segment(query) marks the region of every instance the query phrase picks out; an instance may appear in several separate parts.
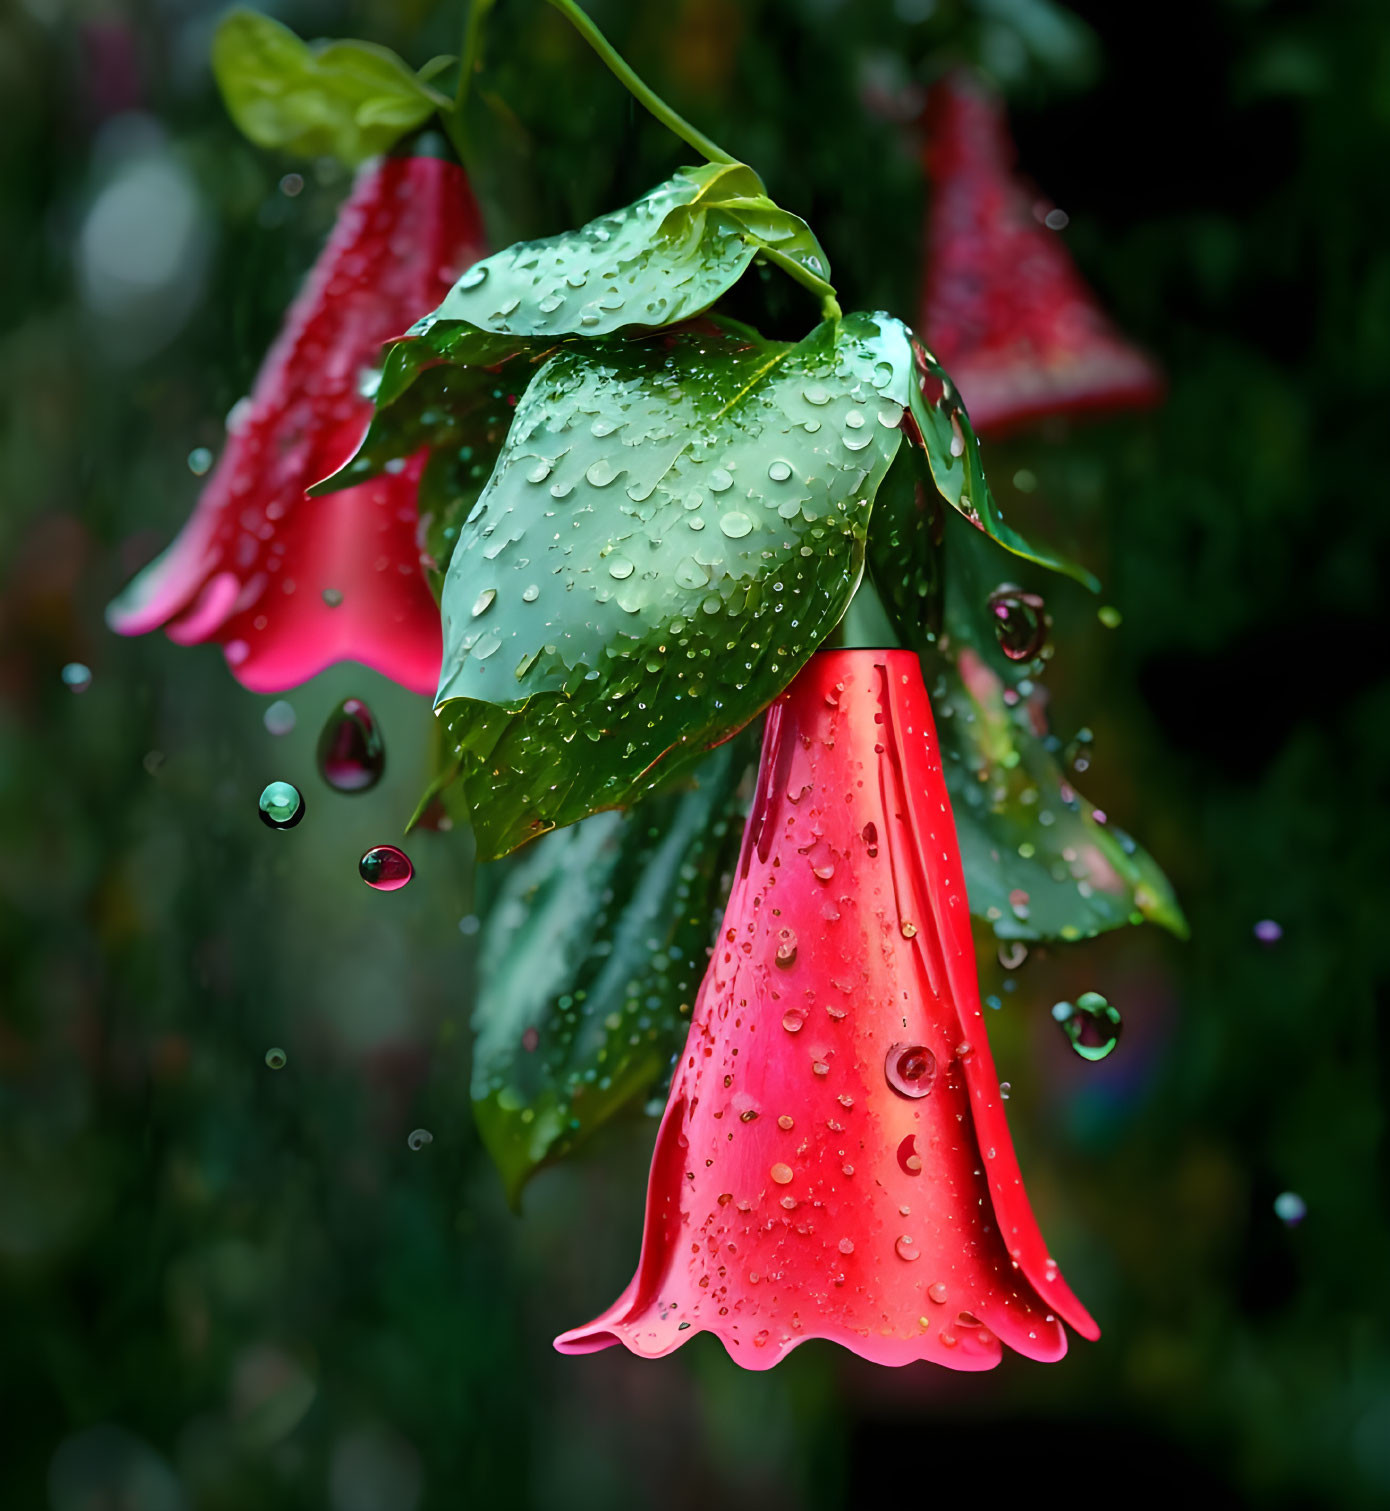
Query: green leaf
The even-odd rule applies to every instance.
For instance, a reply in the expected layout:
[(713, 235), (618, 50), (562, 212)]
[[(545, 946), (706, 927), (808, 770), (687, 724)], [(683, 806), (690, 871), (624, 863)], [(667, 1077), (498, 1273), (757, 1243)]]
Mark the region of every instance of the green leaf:
[(899, 424), (913, 379), (907, 331), (891, 317), (859, 314), (822, 325), (797, 346), (778, 344), (727, 326), (676, 330), (657, 341), (562, 348), (526, 388), (495, 471), (464, 528), (448, 570), (442, 601), (445, 647), (437, 712), (448, 728), (481, 856), (494, 856), (601, 808), (628, 805), (668, 775), (670, 761), (719, 744), (774, 699), (837, 622), (859, 581), (871, 504), (901, 439)]
[(1060, 555), (1033, 547), (1005, 522), (986, 481), (978, 443), (966, 411), (948, 374), (920, 343), (914, 343), (923, 382), (912, 384), (911, 415), (921, 436), (934, 482), (942, 498), (986, 535), (1017, 556), (1071, 577), (1096, 593), (1101, 584), (1089, 571)]
[(917, 447), (903, 447), (893, 463), (876, 500), (870, 523), (867, 550), (868, 571), (880, 602), (901, 642), (920, 651), (935, 641), (940, 632), (943, 602), (942, 581), (942, 509)]
[(517, 862), (487, 917), (481, 942), (472, 1096), (479, 1130), (515, 1205), (525, 1181), (540, 1165), (568, 1153), (620, 1110), (657, 1089), (682, 1045), (724, 899), (724, 877), (737, 857), (745, 806), (739, 785), (757, 751), (752, 740), (739, 739), (703, 758), (696, 789), (651, 799), (629, 814), (603, 813), (542, 839)]
[(452, 361), (469, 361), (474, 332), (489, 332), (526, 341), (552, 342), (568, 334), (595, 338), (630, 328), (656, 328), (678, 323), (704, 312), (742, 276), (755, 256), (762, 254), (830, 291), (828, 261), (806, 223), (772, 203), (754, 171), (742, 164), (708, 164), (685, 168), (633, 204), (559, 236), (516, 244), (468, 268), (436, 311), (419, 321), (412, 331), (432, 351)]
[(220, 22), (212, 46), (212, 68), (230, 114), (241, 131), (257, 145), (312, 156), (333, 155), (351, 166), (390, 148), (402, 135), (424, 123), (434, 111), (450, 103), (389, 50), (368, 43), (348, 41), (307, 45), (285, 26), (252, 10), (234, 10)]
[(1023, 700), (1012, 710), (1005, 701), (1005, 684), (972, 647), (961, 647), (954, 663), (933, 657), (932, 701), (963, 863), (971, 913), (988, 920), (1002, 940), (1080, 939), (1126, 924), (1152, 920), (1185, 939), (1188, 927), (1169, 883), (1152, 857), (1118, 828), (1097, 819), (1095, 808), (1070, 786), (1053, 754), (1029, 721), (1031, 710)]

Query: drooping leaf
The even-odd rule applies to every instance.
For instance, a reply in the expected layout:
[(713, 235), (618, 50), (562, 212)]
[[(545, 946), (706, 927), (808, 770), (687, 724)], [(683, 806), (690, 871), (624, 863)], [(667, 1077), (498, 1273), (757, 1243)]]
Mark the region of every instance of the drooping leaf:
[(669, 773), (664, 763), (716, 745), (750, 720), (778, 694), (839, 619), (860, 579), (871, 501), (899, 445), (912, 363), (906, 328), (888, 316), (856, 315), (822, 325), (794, 347), (721, 325), (675, 331), (658, 341), (561, 348), (532, 380), (519, 404), (501, 456), (453, 554), (442, 597), (445, 649), (437, 712), (448, 727), (481, 856), (494, 856), (598, 809), (629, 804)]
[(621, 1109), (657, 1090), (683, 1041), (723, 902), (722, 880), (736, 857), (742, 828), (741, 780), (757, 753), (753, 742), (741, 737), (703, 758), (694, 789), (655, 797), (628, 814), (602, 813), (546, 837), (520, 857), (488, 914), (481, 943), (472, 1097), (480, 1131), (514, 1204), (524, 1183), (541, 1164), (567, 1153)]
[(599, 337), (630, 328), (658, 328), (685, 321), (705, 311), (741, 277), (757, 254), (797, 267), (830, 290), (828, 260), (805, 222), (777, 206), (766, 194), (758, 174), (743, 164), (707, 164), (684, 169), (628, 207), (605, 215), (576, 230), (541, 240), (518, 243), (468, 268), (436, 310), (418, 322), (412, 332), (428, 350), (451, 361), (478, 361), (473, 351), (478, 331), (528, 341), (552, 342), (564, 336)]
[(391, 51), (368, 43), (349, 41), (307, 44), (278, 22), (251, 10), (237, 9), (228, 14), (219, 25), (212, 46), (212, 68), (228, 109), (240, 130), (257, 145), (312, 156), (331, 155), (352, 166), (390, 148), (403, 134), (423, 124), (435, 110), (449, 103)]
[(903, 447), (892, 464), (877, 497), (870, 523), (867, 548), (868, 570), (880, 602), (902, 642), (919, 650), (933, 641), (940, 632), (943, 606), (942, 581), (942, 510), (917, 447)]
[(988, 920), (1001, 939), (1077, 939), (1148, 919), (1185, 938), (1188, 927), (1170, 885), (1153, 858), (1073, 789), (1033, 720), (1035, 712), (1024, 699), (1012, 709), (1004, 701), (1005, 685), (972, 647), (961, 647), (954, 661), (933, 657), (932, 700), (961, 851), (971, 912)]
[(1099, 582), (1089, 571), (1058, 554), (1034, 547), (1004, 521), (986, 480), (977, 440), (966, 411), (948, 374), (919, 343), (914, 343), (922, 382), (912, 384), (911, 415), (921, 436), (934, 482), (942, 498), (975, 526), (1013, 554), (1073, 578), (1094, 592), (1099, 590)]

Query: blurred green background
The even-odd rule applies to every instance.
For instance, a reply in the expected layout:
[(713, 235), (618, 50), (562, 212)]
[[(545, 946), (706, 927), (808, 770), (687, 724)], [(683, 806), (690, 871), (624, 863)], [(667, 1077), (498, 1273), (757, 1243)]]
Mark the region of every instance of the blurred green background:
[[(428, 762), (428, 706), (350, 666), (289, 694), (297, 727), (274, 737), (213, 648), (115, 639), (101, 621), (104, 602), (177, 529), (197, 493), (189, 451), (214, 449), (346, 187), (341, 170), (274, 159), (241, 141), (222, 112), (205, 63), (216, 8), (197, 0), (10, 0), (0, 18), (0, 961), (0, 1497), (7, 1507), (83, 1511), (329, 1507), (336, 1511), (492, 1506), (811, 1508), (1031, 1492), (1266, 1506), (1374, 1506), (1390, 1500), (1390, 1194), (1384, 809), (1390, 690), (1367, 669), (1384, 636), (1386, 406), (1390, 388), (1390, 10), (1377, 0), (1047, 7), (1034, 0), (596, 0), (590, 9), (646, 76), (817, 227), (848, 305), (915, 315), (923, 196), (912, 117), (918, 82), (954, 55), (982, 57), (1009, 86), (1023, 166), (1070, 215), (1069, 245), (1107, 306), (1169, 369), (1172, 396), (1156, 415), (1036, 433), (985, 450), (1009, 517), (1093, 565), (1125, 620), (1111, 631), (1079, 590), (1052, 583), (1054, 731), (1094, 730), (1081, 788), (1149, 846), (1175, 881), (1194, 928), (1186, 946), (1147, 928), (1033, 956), (1009, 977), (981, 941), (991, 1023), (1021, 1160), (1051, 1248), (1106, 1332), (1053, 1368), (1010, 1358), (992, 1375), (876, 1370), (817, 1342), (768, 1375), (742, 1374), (706, 1336), (664, 1362), (555, 1356), (550, 1337), (608, 1304), (634, 1266), (653, 1119), (635, 1116), (533, 1183), (514, 1218), (473, 1132), (466, 1094), (475, 900), (466, 834), (417, 834), (413, 886), (379, 896), (355, 876), (361, 849), (398, 836)], [(494, 243), (559, 230), (633, 197), (682, 158), (540, 0), (502, 0), (475, 109), (475, 176)], [(457, 44), (453, 5), (319, 2), (276, 7), (302, 34), (370, 36), (420, 62)], [(387, 732), (388, 780), (368, 797), (338, 797), (312, 771), (318, 725), (345, 695), (365, 696)], [(1124, 1007), (1124, 1041), (1099, 1065), (1071, 1056), (1047, 1008), (1090, 987)], [(287, 836), (256, 822), (256, 794), (275, 776), (305, 788), (309, 817)], [(797, 293), (769, 285), (770, 326), (807, 324)], [(1272, 1210), (1285, 1189), (1303, 1197), (1308, 1217), (1290, 1228)], [(95, 673), (79, 697), (59, 677), (75, 659)], [(1267, 946), (1251, 930), (1268, 917), (1285, 931)]]

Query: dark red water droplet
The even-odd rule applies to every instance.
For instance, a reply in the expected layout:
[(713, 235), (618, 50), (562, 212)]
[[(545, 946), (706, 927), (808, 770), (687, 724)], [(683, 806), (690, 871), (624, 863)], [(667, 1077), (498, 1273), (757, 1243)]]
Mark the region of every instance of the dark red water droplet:
[(937, 1069), (937, 1062), (934, 1053), (924, 1046), (898, 1042), (890, 1048), (885, 1058), (885, 1075), (890, 1086), (900, 1095), (913, 1099), (927, 1096), (932, 1089)]
[(1039, 655), (1047, 638), (1048, 623), (1044, 601), (1039, 595), (1025, 592), (1012, 584), (1003, 584), (988, 598), (988, 609), (1000, 647), (1006, 657), (1015, 661), (1030, 660)]
[(384, 742), (379, 728), (368, 706), (361, 699), (349, 698), (340, 703), (325, 723), (318, 741), (317, 760), (320, 773), (326, 783), (336, 791), (344, 793), (360, 793), (371, 789), (379, 782), (384, 772), (385, 756)]
[(404, 887), (413, 877), (413, 866), (408, 856), (399, 848), (389, 845), (371, 847), (359, 860), (359, 872), (363, 880), (375, 889), (383, 891), (393, 891)]

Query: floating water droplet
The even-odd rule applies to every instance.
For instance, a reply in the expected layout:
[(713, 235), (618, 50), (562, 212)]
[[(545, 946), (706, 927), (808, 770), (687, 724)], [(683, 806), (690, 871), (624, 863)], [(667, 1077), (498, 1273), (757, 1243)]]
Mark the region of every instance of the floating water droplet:
[(267, 1050), (264, 1057), (264, 1062), (269, 1069), (276, 1070), (282, 1069), (286, 1066), (288, 1057), (286, 1051), (275, 1045)]
[(65, 686), (74, 693), (83, 693), (91, 686), (92, 676), (90, 668), (83, 663), (74, 661), (66, 664), (62, 667), (60, 675)]
[(471, 610), (472, 617), (479, 617), (489, 609), (495, 600), (497, 595), (495, 589), (489, 588), (482, 591), (476, 598)]
[(1009, 1100), (1011, 1088), (1011, 1083), (1007, 1081), (1000, 1082), (1000, 1092), (1002, 1100)]
[(775, 460), (769, 465), (768, 474), (771, 480), (781, 482), (788, 480), (792, 474), (792, 468), (788, 463), (782, 460)]
[(778, 1162), (772, 1165), (769, 1172), (771, 1178), (776, 1184), (783, 1185), (790, 1183), (794, 1175), (792, 1168), (787, 1164)]
[(1287, 1227), (1295, 1227), (1303, 1221), (1307, 1213), (1306, 1203), (1300, 1195), (1291, 1191), (1286, 1191), (1279, 1194), (1275, 1199), (1273, 1206), (1276, 1215)]
[(1003, 584), (990, 594), (987, 606), (1001, 650), (1008, 659), (1015, 661), (1029, 660), (1040, 654), (1046, 639), (1048, 626), (1044, 600), (1038, 595), (1025, 592), (1013, 584)]
[(192, 449), (188, 454), (187, 463), (190, 471), (197, 476), (205, 475), (210, 469), (213, 463), (213, 454), (209, 448), (200, 446)]
[(358, 793), (368, 791), (380, 781), (385, 769), (385, 750), (383, 737), (370, 710), (361, 699), (349, 698), (338, 705), (329, 716), (320, 733), (317, 749), (317, 762), (320, 775), (329, 786), (340, 793)]
[(1080, 995), (1075, 1004), (1060, 1001), (1052, 1008), (1052, 1016), (1062, 1029), (1074, 1051), (1085, 1060), (1096, 1061), (1106, 1058), (1116, 1047), (1121, 1033), (1122, 1023), (1120, 1011), (1098, 993), (1088, 992)]
[(304, 816), (306, 806), (302, 795), (296, 787), (286, 781), (273, 781), (266, 786), (260, 795), (258, 809), (262, 822), (272, 829), (285, 830), (297, 826)]
[(341, 605), (343, 601), (343, 594), (340, 590), (333, 588), (327, 588), (322, 591), (321, 597), (325, 605), (331, 608), (335, 608)]
[(721, 531), (729, 538), (738, 539), (746, 536), (752, 531), (752, 522), (748, 516), (738, 511), (734, 511), (720, 516), (719, 523)]
[(885, 1075), (890, 1086), (900, 1095), (914, 1099), (928, 1095), (932, 1090), (937, 1068), (935, 1053), (924, 1046), (906, 1043), (897, 1043), (890, 1047), (885, 1058)]
[(263, 716), (264, 726), (269, 733), (275, 736), (282, 736), (291, 732), (296, 724), (296, 714), (292, 705), (287, 700), (276, 700), (267, 707)]
[(413, 1151), (417, 1151), (433, 1142), (433, 1135), (429, 1130), (422, 1128), (417, 1128), (410, 1133), (407, 1138), (408, 1147)]
[(359, 874), (368, 885), (379, 891), (395, 891), (405, 886), (413, 877), (413, 866), (407, 855), (397, 847), (389, 845), (371, 847), (359, 860)]
[(1271, 919), (1259, 920), (1254, 926), (1253, 932), (1256, 939), (1263, 944), (1271, 944), (1279, 942), (1283, 936), (1282, 926), (1276, 921)]
[(1097, 617), (1104, 627), (1111, 629), (1118, 628), (1123, 621), (1122, 612), (1117, 608), (1110, 605), (1103, 605), (1097, 611)]
[(458, 928), (461, 934), (467, 937), (471, 937), (477, 935), (481, 927), (481, 921), (477, 914), (468, 914), (459, 920)]

